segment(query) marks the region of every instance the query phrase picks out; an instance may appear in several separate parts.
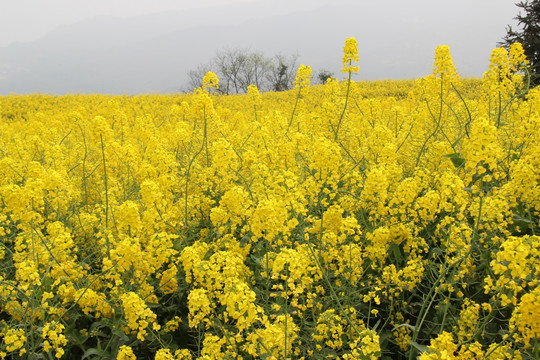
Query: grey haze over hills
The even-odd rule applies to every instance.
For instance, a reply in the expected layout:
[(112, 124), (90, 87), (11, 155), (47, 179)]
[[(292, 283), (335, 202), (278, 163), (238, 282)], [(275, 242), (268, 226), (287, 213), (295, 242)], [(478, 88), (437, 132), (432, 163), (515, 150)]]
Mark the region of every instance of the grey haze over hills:
[[(416, 78), (431, 73), (435, 46), (442, 44), (450, 45), (455, 64), (461, 76), (481, 76), (487, 69), (491, 50), (505, 33), (505, 25), (510, 22), (514, 14), (483, 19), (480, 27), (478, 17), (491, 0), (459, 1), (462, 5), (456, 6), (446, 2), (414, 0), (400, 12), (389, 11), (392, 4), (397, 4), (398, 0), (390, 0), (378, 5), (362, 1), (337, 1), (333, 3), (314, 2), (304, 8), (286, 6), (286, 0), (267, 3), (242, 3), (203, 9), (194, 9), (124, 18), (105, 16), (94, 17), (69, 25), (61, 26), (36, 41), (0, 47), (0, 94), (49, 93), (53, 94), (82, 93), (134, 94), (145, 93), (168, 93), (186, 89), (187, 72), (199, 64), (208, 62), (217, 50), (241, 48), (262, 52), (268, 56), (276, 54), (299, 54), (299, 62), (312, 66), (314, 70), (327, 69), (340, 79), (342, 50), (345, 38), (353, 35), (359, 42), (360, 72), (356, 79)], [(422, 9), (417, 8), (414, 3), (422, 3)]]

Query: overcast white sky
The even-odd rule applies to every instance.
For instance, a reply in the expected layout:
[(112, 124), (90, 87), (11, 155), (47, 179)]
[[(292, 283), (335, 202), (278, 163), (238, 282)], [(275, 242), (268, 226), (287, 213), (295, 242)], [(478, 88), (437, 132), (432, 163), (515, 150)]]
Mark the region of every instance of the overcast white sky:
[[(0, 0), (0, 47), (8, 45), (14, 42), (23, 42), (36, 40), (58, 26), (74, 23), (84, 19), (99, 15), (107, 15), (127, 17), (171, 10), (180, 10), (190, 8), (201, 8), (230, 3), (248, 2), (252, 3), (257, 2), (267, 5), (274, 0)], [(451, 0), (456, 7), (463, 6), (468, 2), (472, 3), (481, 1), (489, 5), (482, 12), (477, 14), (479, 29), (487, 23), (494, 23), (488, 21), (488, 17), (507, 18), (507, 24), (516, 15), (518, 8), (513, 4), (518, 0), (491, 0), (487, 2), (483, 0)], [(419, 17), (437, 15), (437, 2), (442, 7), (448, 4), (450, 0), (403, 0), (398, 2), (391, 2), (388, 11), (394, 13), (408, 13), (411, 7), (415, 7)], [(286, 11), (300, 9), (308, 3), (304, 0), (289, 0)], [(309, 7), (317, 4), (332, 3), (340, 3), (335, 0), (309, 0)], [(358, 3), (376, 3), (376, 0), (358, 0)], [(282, 6), (282, 2), (276, 2), (276, 6)], [(459, 26), (459, 19), (456, 19), (456, 26)]]
[(0, 0), (0, 46), (5, 46), (15, 42), (24, 42), (36, 40), (60, 25), (66, 25), (99, 15), (108, 15), (126, 17), (170, 10), (179, 10), (197, 7), (205, 7), (213, 5), (250, 0), (198, 0), (194, 1), (186, 0)]
[[(172, 10), (180, 10), (192, 8), (207, 8), (223, 4), (247, 2), (269, 3), (274, 0), (0, 0), (0, 47), (8, 45), (14, 42), (24, 42), (36, 40), (60, 25), (68, 25), (92, 17), (100, 15), (106, 15), (122, 17), (128, 17), (167, 11)], [(290, 0), (290, 6), (283, 11), (299, 9), (306, 4), (306, 0)], [(329, 3), (332, 0), (310, 0), (310, 5)]]
[(430, 74), (436, 45), (449, 44), (459, 75), (480, 77), (487, 70), (490, 52), (504, 36), (506, 26), (513, 23), (519, 9), (513, 0), (203, 0), (0, 0), (0, 94), (42, 92), (62, 93), (77, 92), (137, 93), (173, 91), (186, 83), (188, 70), (208, 62), (216, 51), (229, 48), (250, 49), (271, 56), (278, 53), (299, 55), (299, 62), (311, 65), (316, 70), (325, 69), (339, 75), (343, 41), (352, 35), (358, 39), (361, 71), (356, 79), (415, 78)]

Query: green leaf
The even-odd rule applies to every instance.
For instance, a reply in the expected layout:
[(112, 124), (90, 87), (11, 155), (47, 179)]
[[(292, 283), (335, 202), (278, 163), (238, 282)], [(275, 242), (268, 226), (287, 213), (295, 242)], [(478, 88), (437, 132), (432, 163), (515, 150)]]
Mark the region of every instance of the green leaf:
[(409, 340), (409, 343), (418, 350), (423, 353), (423, 352), (427, 352), (428, 350), (427, 346), (421, 345), (415, 342), (416, 341)]
[(129, 337), (120, 329), (117, 328), (112, 330), (112, 334), (119, 338), (120, 339), (126, 342), (129, 341)]
[(255, 264), (260, 265), (262, 261), (263, 257), (254, 255), (253, 253), (251, 256), (250, 254), (250, 258)]
[(527, 218), (525, 218), (517, 214), (515, 214), (514, 213), (513, 218), (514, 223), (518, 223), (518, 222), (527, 224), (531, 224), (533, 222)]
[(392, 330), (393, 331), (401, 327), (405, 327), (409, 328), (414, 332), (416, 328), (415, 327), (415, 326), (409, 324), (403, 323), (401, 324), (400, 324), (394, 327)]
[(392, 252), (395, 258), (398, 263), (401, 263), (403, 259), (401, 252), (401, 251), (398, 245), (394, 243), (391, 243), (390, 245), (390, 249)]
[(92, 332), (100, 329), (104, 327), (106, 327), (105, 326), (102, 321), (96, 321), (91, 324), (89, 328), (89, 332)]
[(91, 348), (87, 350), (86, 350), (81, 359), (82, 360), (83, 360), (93, 355), (97, 355), (100, 356), (102, 352), (95, 348)]
[(442, 155), (445, 157), (450, 158), (450, 159), (456, 168), (462, 168), (466, 161), (464, 158), (463, 159), (459, 153), (454, 153), (452, 154)]

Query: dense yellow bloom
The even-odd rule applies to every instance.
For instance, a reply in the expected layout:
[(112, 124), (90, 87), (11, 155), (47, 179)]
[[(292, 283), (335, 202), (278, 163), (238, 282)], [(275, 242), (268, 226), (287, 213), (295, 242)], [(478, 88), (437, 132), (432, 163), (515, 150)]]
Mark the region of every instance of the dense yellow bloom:
[(161, 291), (165, 294), (170, 294), (176, 291), (178, 287), (177, 272), (177, 267), (173, 265), (170, 265), (169, 268), (162, 273), (159, 285)]
[(180, 349), (182, 350), (177, 350), (174, 355), (176, 360), (191, 360), (192, 358), (192, 356), (189, 350), (185, 349)]
[(256, 295), (245, 282), (241, 282), (239, 281), (226, 288), (220, 300), (221, 304), (225, 306), (226, 310), (225, 315), (226, 318), (230, 317), (236, 321), (236, 326), (240, 332), (248, 328), (255, 322), (262, 311), (263, 310), (255, 305)]
[(401, 351), (406, 351), (409, 349), (410, 345), (411, 335), (411, 331), (408, 327), (402, 326), (393, 331), (393, 335), (395, 340)]
[(218, 86), (219, 80), (216, 74), (212, 72), (208, 72), (204, 75), (202, 83), (202, 88), (209, 91), (212, 89), (218, 90)]
[(97, 292), (90, 288), (86, 289), (82, 289), (78, 290), (75, 294), (72, 294), (73, 298), (78, 299), (78, 304), (81, 308), (84, 314), (88, 314), (93, 311), (97, 312), (96, 313), (96, 317), (98, 318), (102, 315), (106, 317), (110, 317), (114, 311), (110, 305), (106, 302), (106, 296), (102, 293)]
[(155, 322), (156, 316), (147, 306), (143, 299), (133, 292), (130, 292), (119, 296), (122, 303), (122, 307), (126, 321), (125, 333), (135, 332), (137, 333), (137, 337), (140, 341), (144, 341), (147, 334), (148, 327), (151, 325), (155, 329), (160, 327)]
[(62, 332), (65, 328), (63, 324), (53, 321), (54, 322), (49, 322), (44, 325), (42, 330), (43, 346), (44, 351), (48, 352), (52, 349), (54, 349), (56, 358), (61, 358), (64, 353), (63, 347), (67, 344), (67, 340), (65, 336)]
[(471, 338), (475, 333), (479, 316), (480, 305), (473, 302), (466, 298), (459, 316), (458, 327), (458, 341), (463, 342)]
[(4, 336), (3, 340), (6, 345), (6, 349), (9, 353), (23, 348), (27, 339), (25, 333), (24, 329), (14, 329), (12, 328), (7, 331)]
[(522, 44), (518, 42), (519, 43), (515, 43), (511, 44), (509, 51), (510, 61), (511, 67), (513, 71), (517, 71), (520, 70), (521, 66), (526, 65), (530, 62), (526, 59), (526, 57)]
[(523, 78), (518, 72), (528, 63), (525, 57), (523, 49), (520, 43), (516, 43), (511, 45), (509, 53), (504, 47), (494, 49), (491, 54), (490, 61), (489, 70), (484, 73), (485, 85), (489, 92), (494, 95), (500, 95), (504, 97), (510, 96), (523, 84)]
[(115, 218), (116, 226), (121, 230), (129, 230), (135, 233), (139, 230), (142, 226), (139, 213), (139, 208), (135, 202), (131, 201), (127, 201), (118, 206), (115, 212), (116, 214)]
[(208, 323), (209, 317), (211, 317), (213, 305), (211, 303), (206, 291), (203, 289), (195, 289), (190, 292), (188, 298), (188, 302), (190, 314), (189, 319), (189, 327), (196, 327), (203, 321)]
[[(260, 93), (252, 84), (242, 96), (212, 96), (220, 81), (210, 72), (193, 94), (122, 96), (88, 95), (44, 96), (0, 96), (0, 317), (0, 357), (35, 357), (38, 351), (59, 357), (83, 353), (99, 344), (118, 359), (152, 358), (163, 359), (321, 358), (374, 359), (383, 355), (398, 358), (429, 344), (421, 358), (494, 359), (531, 357), (538, 345), (540, 257), (539, 221), (540, 213), (540, 89), (532, 89), (522, 97), (525, 59), (523, 48), (515, 43), (509, 50), (495, 49), (484, 79), (459, 79), (447, 45), (436, 48), (433, 73), (420, 80), (359, 82), (331, 80), (323, 85), (310, 85), (311, 67), (299, 66), (294, 91)], [(358, 44), (350, 37), (344, 47), (343, 70), (350, 76), (358, 70)], [(72, 325), (84, 324), (89, 329), (76, 329)]]
[(262, 104), (262, 101), (261, 96), (259, 90), (256, 85), (250, 84), (247, 89), (247, 93), (248, 97), (253, 104), (253, 105), (257, 106)]
[(339, 315), (336, 315), (334, 309), (330, 309), (322, 313), (317, 322), (316, 332), (312, 336), (313, 339), (318, 342), (333, 349), (340, 349), (343, 345), (343, 330), (342, 320)]
[(496, 277), (495, 283), (491, 278), (486, 278), (486, 292), (492, 289), (498, 291), (495, 296), (499, 296), (503, 305), (511, 304), (516, 305), (519, 296), (527, 285), (534, 287), (538, 286), (538, 278), (540, 275), (540, 240), (538, 236), (531, 236), (517, 237), (511, 236), (502, 243), (499, 251), (497, 252), (496, 257), (490, 264)]
[(529, 347), (531, 340), (540, 338), (540, 287), (536, 287), (532, 292), (523, 295), (520, 302), (514, 311), (514, 312), (510, 321), (510, 329), (518, 328), (519, 334), (516, 338), (524, 343), (526, 347)]
[[(486, 119), (482, 118), (472, 124), (471, 129), (472, 138), (464, 141), (462, 153), (466, 160), (465, 167), (470, 173), (467, 180), (472, 179), (475, 174), (481, 175), (489, 171), (493, 172), (493, 176), (497, 178), (501, 176), (498, 170), (498, 161), (503, 155), (503, 150), (498, 139), (496, 127)], [(484, 179), (489, 182), (490, 178)]]
[(154, 360), (174, 360), (175, 358), (169, 349), (160, 349), (156, 352)]
[(249, 346), (247, 347), (247, 351), (253, 356), (260, 354), (263, 356), (273, 356), (276, 358), (284, 358), (286, 354), (291, 354), (294, 343), (298, 337), (298, 327), (294, 322), (290, 315), (279, 315), (273, 323), (267, 322), (263, 328), (255, 330), (254, 332), (248, 335)]
[(352, 73), (360, 71), (358, 66), (353, 66), (353, 62), (354, 63), (358, 62), (359, 58), (358, 51), (358, 47), (356, 39), (354, 37), (350, 37), (345, 40), (344, 52), (343, 57), (343, 67), (342, 72), (347, 73)]
[(450, 51), (450, 47), (446, 45), (441, 45), (436, 48), (435, 56), (435, 60), (433, 68), (433, 74), (441, 77), (450, 78), (457, 76), (457, 71), (454, 65)]
[(441, 359), (450, 360), (457, 359), (454, 354), (457, 351), (458, 347), (455, 343), (451, 333), (443, 331), (436, 339), (432, 339), (428, 348), (430, 351), (422, 353), (419, 359), (422, 360), (436, 360)]
[(227, 338), (223, 337), (219, 337), (214, 335), (208, 334), (205, 338), (203, 342), (203, 348), (201, 352), (202, 356), (201, 358), (207, 360), (222, 360), (226, 359), (225, 355), (222, 350), (223, 346), (227, 343)]
[(180, 317), (176, 316), (174, 318), (166, 322), (164, 329), (165, 332), (173, 332), (177, 330), (182, 320)]
[(343, 357), (343, 359), (351, 360), (360, 358), (365, 359), (375, 360), (379, 358), (381, 354), (380, 342), (379, 337), (375, 331), (367, 329), (363, 329), (356, 339), (349, 344), (350, 349), (350, 353), (346, 353)]
[(310, 84), (311, 72), (312, 71), (310, 66), (306, 66), (303, 64), (301, 64), (297, 71), (297, 73), (296, 77), (294, 81), (294, 87), (297, 88), (304, 88), (309, 86)]
[(125, 345), (121, 345), (119, 350), (117, 356), (116, 360), (136, 360), (136, 356), (135, 356), (131, 347)]

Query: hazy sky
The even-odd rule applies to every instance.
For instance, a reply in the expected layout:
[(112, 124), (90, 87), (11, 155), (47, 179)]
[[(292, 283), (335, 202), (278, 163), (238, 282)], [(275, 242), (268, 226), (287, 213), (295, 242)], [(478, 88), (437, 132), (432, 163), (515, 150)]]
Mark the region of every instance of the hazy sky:
[[(23, 42), (36, 40), (60, 25), (68, 25), (94, 16), (105, 15), (123, 17), (128, 17), (174, 10), (181, 10), (193, 8), (210, 8), (214, 6), (233, 3), (250, 2), (269, 3), (274, 0), (0, 0), (0, 47), (16, 42)], [(288, 10), (295, 10), (306, 4), (306, 0), (290, 0)], [(310, 5), (322, 4), (332, 2), (329, 0), (309, 0)]]
[[(15, 42), (24, 42), (38, 39), (58, 26), (74, 23), (84, 19), (100, 15), (109, 15), (123, 17), (127, 17), (171, 10), (181, 10), (191, 8), (202, 8), (231, 3), (247, 2), (267, 5), (274, 0), (0, 0), (0, 47)], [(394, 2), (385, 0), (389, 5), (388, 11), (395, 14), (408, 13), (413, 6), (418, 17), (438, 16), (438, 8), (443, 9), (450, 3), (457, 8), (462, 7), (463, 11), (467, 11), (467, 3), (485, 3), (484, 9), (476, 15), (478, 27), (482, 27), (489, 23), (489, 17), (506, 20), (505, 24), (511, 22), (518, 9), (514, 4), (514, 0), (402, 0)], [(309, 4), (310, 8), (319, 4), (332, 3), (339, 4), (340, 0), (289, 0), (285, 11), (293, 11)], [(357, 3), (365, 3), (369, 8), (369, 3), (376, 4), (378, 0), (358, 0)], [(283, 7), (283, 2), (275, 2), (277, 7)], [(458, 17), (456, 19), (456, 27), (460, 26)], [(493, 31), (501, 32), (500, 27)]]
[(171, 10), (182, 10), (188, 8), (207, 7), (215, 5), (251, 0), (197, 0), (193, 1), (187, 0), (0, 0), (0, 46), (8, 45), (14, 42), (23, 42), (36, 40), (60, 25), (68, 25), (94, 16), (105, 15), (127, 17)]
[(299, 62), (311, 65), (315, 71), (325, 69), (339, 75), (344, 40), (353, 35), (359, 42), (360, 72), (355, 79), (414, 78), (425, 76), (431, 72), (436, 45), (449, 45), (458, 71), (462, 76), (481, 76), (488, 66), (490, 52), (504, 36), (507, 24), (514, 24), (519, 9), (512, 0), (220, 0), (0, 0), (0, 94), (43, 92), (59, 93), (80, 92), (134, 93), (174, 91), (186, 83), (188, 70), (209, 61), (217, 50), (240, 48), (260, 51), (269, 56), (279, 53), (286, 55), (299, 54)]

